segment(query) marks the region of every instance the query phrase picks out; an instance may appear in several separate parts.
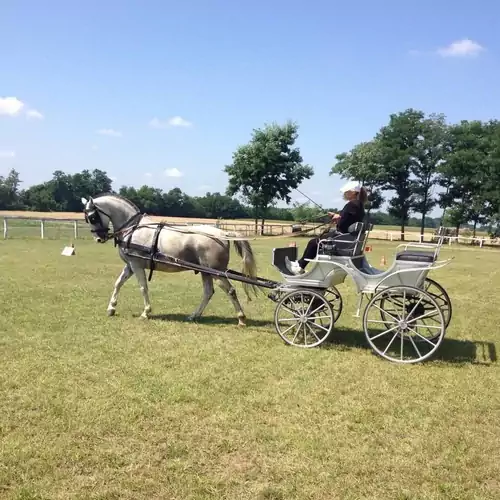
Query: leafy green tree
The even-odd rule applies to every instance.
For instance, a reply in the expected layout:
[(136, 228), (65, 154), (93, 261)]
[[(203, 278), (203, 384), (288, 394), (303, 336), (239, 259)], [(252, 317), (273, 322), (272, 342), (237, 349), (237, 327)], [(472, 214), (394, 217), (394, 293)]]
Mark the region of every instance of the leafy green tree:
[(321, 218), (325, 216), (325, 211), (316, 206), (309, 204), (311, 203), (305, 202), (307, 203), (294, 203), (292, 210), (294, 220), (302, 223), (309, 222), (319, 222)]
[(381, 189), (386, 183), (386, 174), (384, 165), (381, 161), (379, 144), (375, 141), (358, 143), (350, 151), (336, 155), (337, 161), (330, 171), (330, 175), (339, 174), (342, 178), (356, 180), (366, 188), (368, 192), (368, 201), (367, 212), (380, 208), (384, 201), (382, 194)]
[(223, 195), (218, 192), (214, 193), (207, 192), (204, 197), (198, 197), (193, 200), (199, 208), (202, 217), (211, 218), (218, 218), (229, 219), (244, 218), (248, 213), (238, 200), (226, 195)]
[(269, 208), (279, 200), (284, 200), (290, 204), (290, 192), (299, 186), (302, 181), (313, 176), (313, 169), (308, 165), (304, 164), (299, 148), (293, 147), (298, 136), (298, 124), (288, 121), (283, 125), (273, 124), (267, 125), (262, 129), (255, 129), (248, 144), (240, 146), (233, 155), (233, 162), (224, 168), (229, 177), (229, 184), (227, 190), (228, 196), (233, 196), (239, 193), (253, 207), (256, 229), (259, 217), (262, 222), (262, 233)]
[[(453, 223), (455, 228), (459, 232), (460, 226), (470, 221), (474, 224), (474, 236), (478, 224), (485, 221), (488, 213), (488, 188), (491, 165), (492, 135), (492, 126), (477, 120), (471, 121), (464, 120), (449, 127), (449, 152), (444, 163), (439, 165), (439, 182), (446, 190), (440, 197), (440, 205), (447, 210), (447, 221)], [(494, 197), (489, 200), (493, 201)]]
[(434, 115), (424, 118), (423, 113), (419, 112), (413, 116), (417, 123), (414, 131), (418, 133), (414, 145), (415, 155), (412, 159), (411, 173), (414, 179), (413, 200), (412, 210), (422, 215), (420, 229), (420, 234), (424, 234), (426, 216), (434, 207), (438, 203), (433, 194), (438, 182), (439, 167), (445, 160), (450, 150), (450, 143), (449, 130), (444, 115)]
[(0, 176), (0, 210), (16, 209), (20, 208), (21, 204), (20, 191), (19, 187), (21, 183), (19, 173), (15, 169), (11, 169), (9, 173), (6, 177)]
[(418, 199), (417, 192), (420, 183), (411, 177), (416, 163), (415, 159), (423, 157), (422, 151), (423, 147), (422, 140), (422, 122), (424, 118), (424, 112), (408, 109), (403, 112), (390, 115), (389, 123), (380, 130), (375, 137), (380, 155), (379, 159), (385, 170), (384, 175), (385, 179), (384, 188), (395, 192), (395, 196), (389, 201), (389, 213), (398, 218), (401, 229), (401, 240), (404, 240), (404, 231), (409, 219), (410, 214)]

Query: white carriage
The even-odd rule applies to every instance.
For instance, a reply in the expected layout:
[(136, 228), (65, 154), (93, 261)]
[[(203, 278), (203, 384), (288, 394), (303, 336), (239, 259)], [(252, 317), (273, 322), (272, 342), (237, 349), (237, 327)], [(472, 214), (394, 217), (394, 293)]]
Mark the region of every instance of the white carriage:
[(451, 319), (452, 309), (450, 298), (442, 286), (427, 276), (429, 272), (447, 265), (452, 259), (437, 261), (444, 238), (441, 234), (437, 244), (409, 243), (398, 245), (392, 265), (386, 270), (379, 270), (370, 265), (365, 255), (364, 250), (372, 224), (358, 223), (351, 226), (348, 233), (331, 238), (320, 240), (316, 258), (310, 261), (306, 273), (294, 276), (286, 267), (286, 259), (297, 260), (297, 247), (274, 248), (273, 253), (273, 265), (280, 271), (284, 282), (268, 296), (277, 303), (274, 320), (276, 331), (287, 344), (302, 347), (316, 347), (329, 338), (342, 311), (342, 297), (336, 286), (344, 282), (347, 276), (352, 277), (359, 296), (356, 317), (360, 317), (361, 304), (367, 295), (369, 300), (363, 312), (362, 321), (366, 338), (373, 351), (388, 360), (401, 363), (413, 363), (425, 360), (435, 353), (442, 341)]

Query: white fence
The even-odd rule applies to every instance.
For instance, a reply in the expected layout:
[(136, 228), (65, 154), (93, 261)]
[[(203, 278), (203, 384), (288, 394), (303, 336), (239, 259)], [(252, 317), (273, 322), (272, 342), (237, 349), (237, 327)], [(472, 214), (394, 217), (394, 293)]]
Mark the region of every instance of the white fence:
[[(33, 237), (34, 229), (41, 239), (52, 238), (55, 233), (57, 239), (64, 236), (76, 239), (92, 237), (83, 219), (48, 217), (40, 218), (18, 215), (0, 216), (3, 220), (3, 238), (8, 239), (10, 235), (14, 237)], [(377, 229), (371, 230), (369, 240), (401, 241), (401, 236), (404, 235), (404, 240), (410, 242), (429, 242), (436, 237), (433, 233), (428, 232), (421, 235), (417, 228), (403, 233), (396, 231)], [(202, 221), (176, 222), (168, 222), (175, 226), (188, 226), (197, 224), (216, 225), (225, 230), (237, 231), (250, 238), (262, 235), (260, 224), (255, 233), (255, 224), (237, 221), (231, 222), (222, 220), (216, 223), (210, 223)], [(473, 245), (481, 247), (486, 246), (499, 246), (500, 242), (486, 237), (446, 236), (445, 240), (450, 246), (454, 243)], [(293, 228), (300, 225), (292, 224), (264, 224), (264, 235), (275, 236), (294, 236)], [(305, 235), (312, 236), (321, 233), (325, 228), (316, 228)], [(314, 229), (314, 225), (302, 225), (300, 229), (304, 230), (308, 228)]]
[[(3, 239), (8, 239), (9, 237), (34, 237), (33, 229), (41, 239), (51, 238), (52, 235), (56, 234), (56, 238), (69, 236), (74, 239), (91, 238), (91, 234), (87, 225), (83, 219), (50, 217), (38, 218), (27, 216), (10, 215), (6, 216), (1, 215), (3, 222)], [(191, 221), (187, 223), (173, 222), (168, 224), (175, 226), (188, 226), (197, 224), (214, 225), (206, 222), (195, 221)]]

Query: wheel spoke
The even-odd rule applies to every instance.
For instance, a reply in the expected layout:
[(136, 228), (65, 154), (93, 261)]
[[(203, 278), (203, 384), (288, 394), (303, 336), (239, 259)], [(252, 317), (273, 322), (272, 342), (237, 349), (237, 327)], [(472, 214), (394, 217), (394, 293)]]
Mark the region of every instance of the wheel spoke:
[(415, 342), (411, 336), (409, 336), (410, 342), (411, 342), (419, 357), (420, 359), (422, 356)]
[(380, 324), (388, 325), (389, 324), (394, 324), (398, 325), (400, 323), (396, 322), (390, 322), (388, 319), (387, 321), (375, 320), (368, 319), (367, 322), (375, 323)]
[(412, 320), (407, 321), (407, 325), (409, 323), (413, 323), (421, 319), (438, 315), (440, 313), (435, 308), (434, 311), (431, 315), (431, 313), (427, 313), (416, 318), (410, 319)]
[(399, 325), (397, 325), (393, 327), (384, 331), (384, 332), (378, 334), (372, 337), (369, 338), (372, 340), (374, 340), (396, 329), (397, 328), (399, 328)]
[(298, 313), (297, 310), (292, 309), (284, 304), (282, 304), (282, 307), (293, 315), (298, 317)]
[(434, 347), (437, 345), (433, 343), (429, 340), (429, 339), (421, 335), (421, 334), (409, 327), (409, 331), (410, 330), (416, 335), (430, 344)]
[(383, 354), (387, 354), (386, 353), (392, 344), (394, 340), (397, 336), (399, 332), (398, 330), (394, 335), (389, 343), (386, 347), (386, 348), (383, 352)]
[(295, 335), (292, 342), (295, 343), (295, 341), (297, 337), (300, 332), (301, 328), (301, 323), (300, 326), (299, 324)]
[(309, 324), (310, 323), (306, 323), (306, 324), (310, 331), (316, 338), (319, 343), (320, 339), (316, 334), (312, 328)]
[(400, 340), (401, 338), (400, 345), (400, 356), (401, 362), (404, 358), (404, 333), (402, 332), (400, 332)]
[(326, 331), (329, 331), (330, 329), (323, 326), (317, 323), (313, 322), (313, 324), (317, 327), (322, 329)]
[(323, 316), (314, 316), (312, 317), (316, 320), (317, 319), (330, 319), (330, 316), (326, 316), (327, 315)]
[(441, 326), (429, 325), (425, 324), (418, 325), (420, 324), (415, 324), (414, 327), (428, 328), (437, 329), (441, 329)]
[(290, 330), (295, 327), (297, 326), (294, 324), (292, 325), (287, 328), (282, 333), (283, 335), (287, 333)]
[(378, 304), (373, 303), (373, 306), (380, 310), (382, 313), (387, 314), (395, 321), (399, 322), (400, 318), (397, 318), (392, 315), (388, 313), (383, 309), (377, 305)]
[(300, 321), (300, 318), (296, 317), (298, 318), (281, 318), (277, 321), (282, 322), (288, 322), (292, 321), (296, 322)]

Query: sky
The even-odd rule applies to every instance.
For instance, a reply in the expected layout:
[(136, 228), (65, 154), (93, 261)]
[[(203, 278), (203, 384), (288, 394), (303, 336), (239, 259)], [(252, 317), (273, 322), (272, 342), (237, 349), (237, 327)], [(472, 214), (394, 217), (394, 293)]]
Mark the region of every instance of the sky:
[[(444, 113), (449, 120), (500, 118), (500, 34), (495, 26), (500, 15), (500, 2), (449, 0), (406, 2), (399, 0), (342, 2), (306, 0), (205, 1), (57, 0), (1, 0), (0, 5), (0, 176), (16, 167), (25, 187), (48, 180), (56, 169), (71, 172), (100, 168), (114, 179), (113, 187), (150, 185), (166, 190), (177, 187), (191, 195), (225, 191), (228, 176), (222, 170), (238, 146), (250, 141), (252, 130), (273, 122), (295, 121), (300, 125), (297, 144), (305, 161), (316, 173), (298, 188), (322, 206), (336, 206), (341, 202), (339, 189), (345, 180), (329, 175), (335, 156), (372, 137), (388, 121), (389, 115), (411, 107), (428, 112)], [(301, 193), (293, 193), (294, 201), (305, 201)]]

